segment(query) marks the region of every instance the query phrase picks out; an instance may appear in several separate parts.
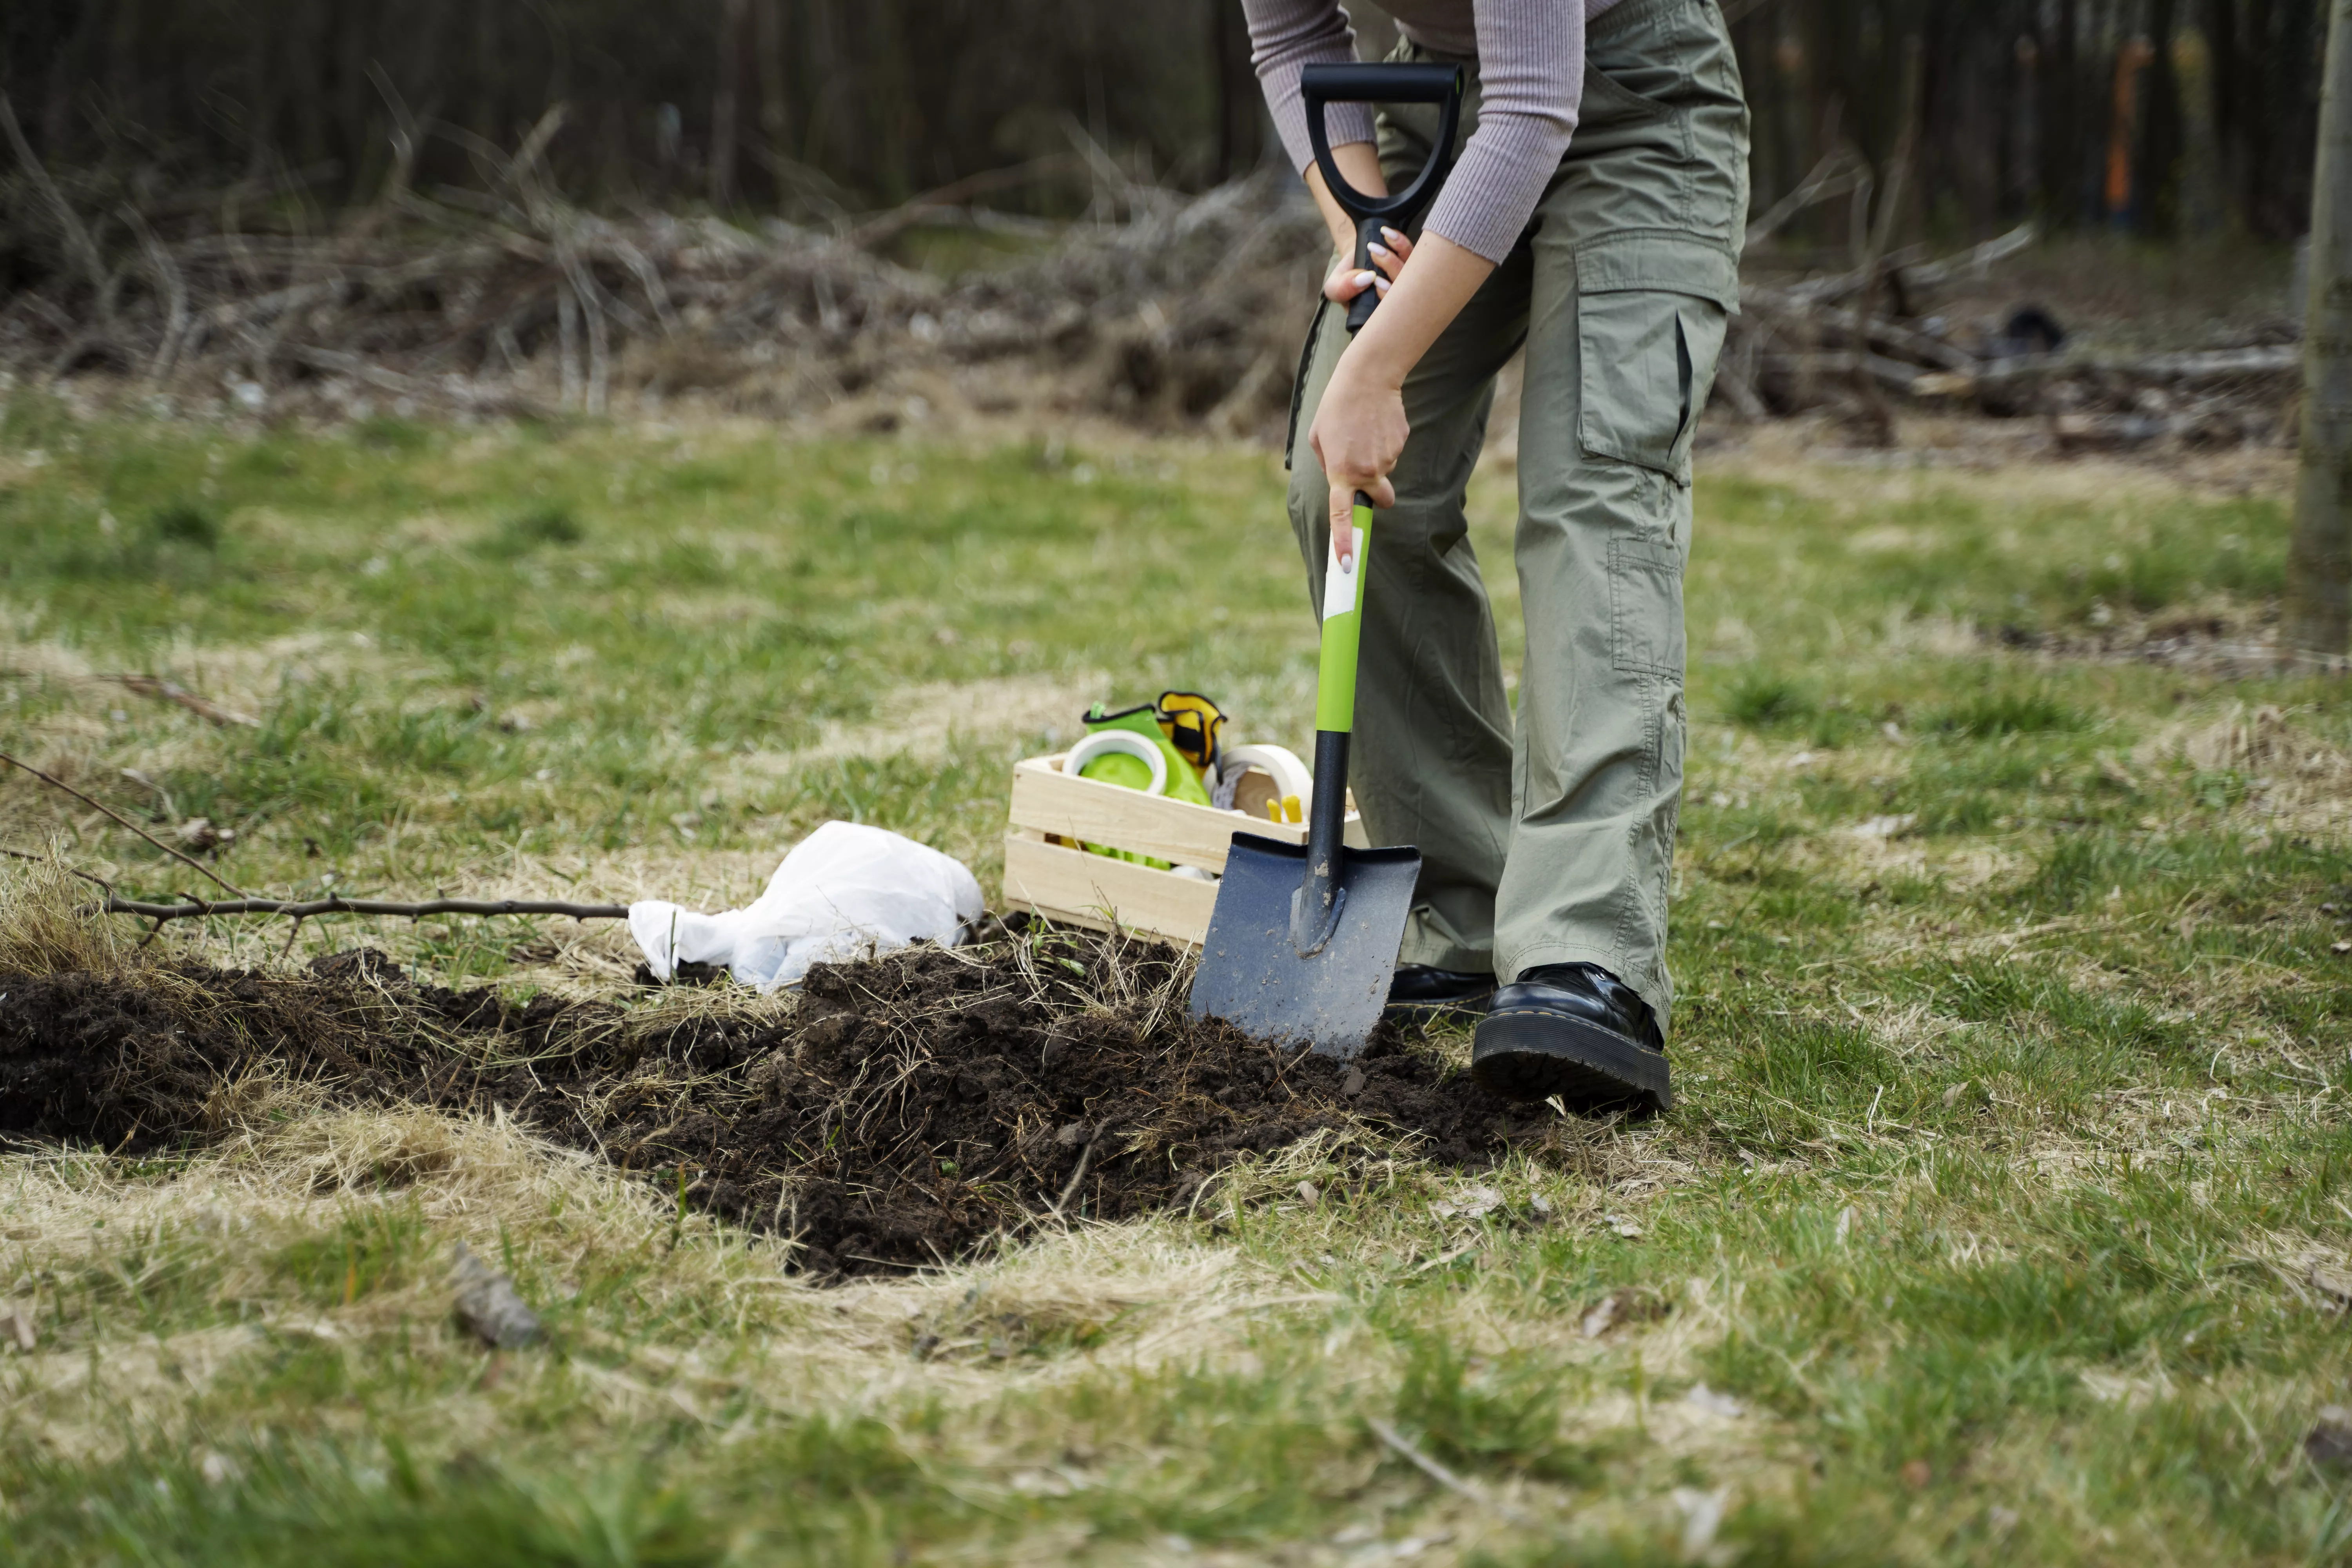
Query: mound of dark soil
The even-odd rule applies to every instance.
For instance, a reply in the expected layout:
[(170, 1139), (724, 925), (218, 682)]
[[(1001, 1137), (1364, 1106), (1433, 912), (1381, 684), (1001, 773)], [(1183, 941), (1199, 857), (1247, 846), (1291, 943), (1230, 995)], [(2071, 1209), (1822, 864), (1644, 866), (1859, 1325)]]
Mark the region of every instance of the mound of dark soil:
[(519, 1006), (489, 988), (461, 992), (413, 984), (380, 953), (340, 953), (292, 976), (184, 968), (142, 976), (0, 977), (0, 1135), (82, 1141), (133, 1153), (200, 1142), (226, 1123), (222, 1089), (260, 1070), (307, 1079), (340, 1101), (501, 1110), (551, 1136), (685, 1190), (688, 1199), (747, 1225), (798, 1237), (805, 1267), (824, 1274), (901, 1269), (965, 1257), (1050, 1215), (1115, 1219), (1190, 1204), (1237, 1156), (1272, 1152), (1323, 1130), (1366, 1154), (1383, 1133), (1448, 1166), (1481, 1166), (1544, 1127), (1551, 1113), (1498, 1101), (1384, 1029), (1353, 1067), (1274, 1047), (1220, 1023), (1185, 1016), (1176, 953), (1059, 933), (1021, 933), (960, 953), (923, 948), (869, 963), (817, 968), (788, 1017), (536, 999)]

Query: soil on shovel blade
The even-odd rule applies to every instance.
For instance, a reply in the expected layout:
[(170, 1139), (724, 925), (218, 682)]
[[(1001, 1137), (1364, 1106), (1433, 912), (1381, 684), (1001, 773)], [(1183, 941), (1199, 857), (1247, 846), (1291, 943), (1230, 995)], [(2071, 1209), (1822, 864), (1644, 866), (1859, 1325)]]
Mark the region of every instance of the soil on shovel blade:
[(903, 1270), (964, 1258), (1021, 1234), (1043, 1217), (1118, 1219), (1192, 1204), (1239, 1157), (1272, 1152), (1322, 1131), (1364, 1157), (1406, 1146), (1445, 1167), (1484, 1167), (1516, 1143), (1544, 1138), (1552, 1112), (1496, 1100), (1384, 1026), (1352, 1067), (1276, 1047), (1184, 1012), (1181, 959), (1168, 947), (1018, 928), (1001, 941), (955, 952), (922, 948), (869, 963), (816, 967), (793, 1009), (648, 1007), (541, 996), (518, 1006), (489, 988), (460, 992), (411, 983), (384, 955), (365, 949), (331, 956), (294, 975), (180, 967), (122, 975), (0, 976), (0, 1139), (67, 1139), (131, 1153), (199, 1145), (234, 1120), (231, 1086), (273, 1072), (341, 1102), (502, 1110), (557, 1141), (594, 1152), (745, 1226), (795, 1237), (799, 1266), (822, 1276)]

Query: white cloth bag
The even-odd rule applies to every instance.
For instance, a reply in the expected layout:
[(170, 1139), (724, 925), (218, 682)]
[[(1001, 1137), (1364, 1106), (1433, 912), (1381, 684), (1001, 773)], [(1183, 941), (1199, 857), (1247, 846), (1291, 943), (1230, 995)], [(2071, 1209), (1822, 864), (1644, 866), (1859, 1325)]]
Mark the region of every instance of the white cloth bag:
[(769, 992), (801, 979), (814, 963), (857, 960), (927, 940), (954, 946), (984, 911), (981, 888), (968, 868), (943, 853), (884, 829), (832, 820), (821, 826), (787, 855), (759, 900), (746, 908), (707, 916), (659, 900), (632, 903), (628, 925), (656, 980), (668, 982), (679, 963), (726, 963), (737, 981)]

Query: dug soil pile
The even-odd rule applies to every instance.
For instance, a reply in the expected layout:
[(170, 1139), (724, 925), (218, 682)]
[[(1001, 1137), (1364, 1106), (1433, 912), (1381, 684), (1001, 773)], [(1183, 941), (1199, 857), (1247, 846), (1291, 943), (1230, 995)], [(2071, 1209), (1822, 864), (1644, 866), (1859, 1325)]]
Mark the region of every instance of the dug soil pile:
[(1239, 1158), (1277, 1151), (1319, 1132), (1344, 1164), (1409, 1150), (1446, 1167), (1480, 1167), (1557, 1123), (1549, 1110), (1499, 1101), (1385, 1027), (1352, 1068), (1277, 1047), (1183, 1013), (1184, 972), (1171, 948), (1019, 929), (994, 942), (953, 952), (930, 949), (812, 972), (794, 1007), (751, 1007), (724, 994), (625, 1005), (541, 996), (518, 1006), (489, 988), (461, 992), (414, 984), (378, 952), (347, 952), (286, 976), (176, 966), (110, 975), (0, 976), (0, 1138), (78, 1141), (132, 1153), (190, 1146), (226, 1132), (262, 1084), (296, 1082), (333, 1102), (503, 1111), (558, 1141), (602, 1154), (746, 1226), (796, 1237), (802, 1267), (822, 1275), (900, 1270), (971, 1256), (1052, 1216), (1115, 1219), (1193, 1205)]

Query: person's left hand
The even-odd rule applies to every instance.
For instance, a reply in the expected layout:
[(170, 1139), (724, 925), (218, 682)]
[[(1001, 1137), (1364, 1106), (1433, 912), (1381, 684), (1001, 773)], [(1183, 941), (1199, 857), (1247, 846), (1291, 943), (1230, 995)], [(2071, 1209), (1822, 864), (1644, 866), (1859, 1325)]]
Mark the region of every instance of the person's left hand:
[(1408, 236), (1391, 226), (1383, 226), (1381, 232), (1386, 243), (1369, 247), (1372, 268), (1362, 270), (1352, 266), (1352, 246), (1340, 253), (1339, 262), (1326, 280), (1323, 292), (1327, 299), (1338, 303), (1349, 303), (1367, 287), (1375, 288), (1383, 299), (1414, 248)]

